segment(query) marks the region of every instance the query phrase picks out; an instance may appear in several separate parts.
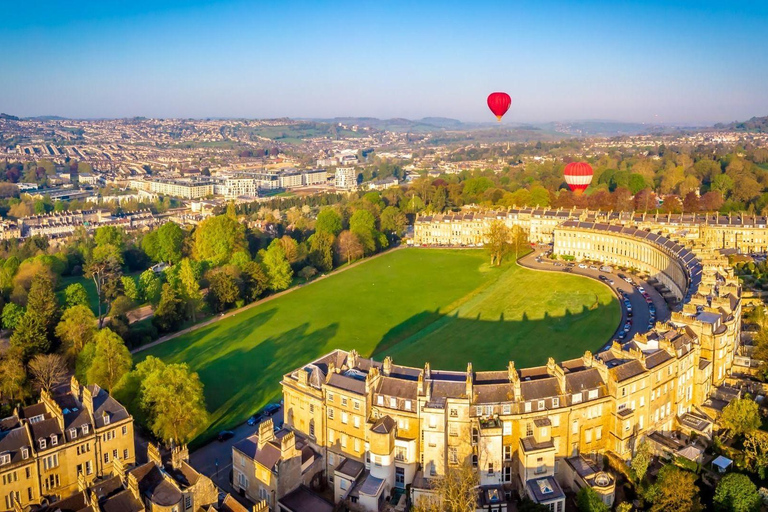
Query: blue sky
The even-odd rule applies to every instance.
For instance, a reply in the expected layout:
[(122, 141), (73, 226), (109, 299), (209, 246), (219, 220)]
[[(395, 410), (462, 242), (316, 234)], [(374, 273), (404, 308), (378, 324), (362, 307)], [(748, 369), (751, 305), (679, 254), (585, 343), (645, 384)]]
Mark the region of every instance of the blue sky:
[(23, 116), (56, 115), (75, 117), (327, 117), (346, 116), (403, 117), (445, 116), (470, 121), (494, 120), (484, 103), (488, 92), (504, 90), (514, 98), (506, 122), (588, 119), (610, 119), (626, 121), (708, 123), (768, 115), (768, 1), (683, 2), (515, 1), (496, 2), (412, 1), (212, 2), (110, 1), (52, 2), (0, 0), (0, 111)]

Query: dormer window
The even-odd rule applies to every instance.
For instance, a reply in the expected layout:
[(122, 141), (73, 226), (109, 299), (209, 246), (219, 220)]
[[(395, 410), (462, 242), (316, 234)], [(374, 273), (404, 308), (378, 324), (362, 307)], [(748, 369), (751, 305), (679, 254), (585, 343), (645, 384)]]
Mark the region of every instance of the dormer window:
[(108, 414), (108, 413), (105, 412), (102, 417), (103, 419), (104, 425), (108, 425), (110, 422), (110, 418)]
[(11, 454), (8, 452), (4, 452), (0, 454), (0, 465), (10, 464), (11, 460)]
[(77, 430), (76, 428), (72, 428), (71, 430), (70, 428), (70, 436), (73, 440), (74, 439), (77, 437)]
[(38, 440), (40, 449), (45, 449), (47, 445), (46, 439), (45, 438), (41, 438)]
[(84, 424), (82, 427), (83, 435), (88, 434), (89, 430), (89, 426), (88, 424)]
[(22, 447), (21, 450), (22, 459), (25, 460), (29, 457), (29, 451), (28, 447), (24, 446), (26, 447)]
[(52, 446), (56, 446), (58, 443), (57, 435), (53, 434), (51, 436), (51, 444)]

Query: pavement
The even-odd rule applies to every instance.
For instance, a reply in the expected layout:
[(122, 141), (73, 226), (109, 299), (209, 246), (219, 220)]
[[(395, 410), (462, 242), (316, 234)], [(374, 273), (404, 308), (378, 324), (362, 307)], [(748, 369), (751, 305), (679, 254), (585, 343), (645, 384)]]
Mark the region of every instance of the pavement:
[[(231, 494), (247, 507), (253, 506), (247, 499), (241, 496), (231, 485), (232, 455), (232, 447), (239, 442), (258, 432), (258, 424), (250, 427), (246, 422), (233, 429), (234, 437), (222, 442), (215, 439), (190, 453), (190, 464), (198, 471), (206, 475), (222, 490)], [(282, 405), (279, 410), (271, 417), (275, 425), (282, 425), (284, 413)]]
[[(619, 301), (622, 314), (621, 321), (611, 339), (607, 340), (602, 348), (607, 348), (613, 340), (618, 338), (626, 321), (631, 319), (631, 329), (622, 341), (629, 341), (635, 334), (647, 332), (647, 328), (650, 317), (649, 307), (641, 292), (634, 286), (619, 278), (617, 274), (621, 273), (630, 278), (638, 285), (643, 287), (650, 296), (656, 308), (656, 321), (667, 321), (671, 315), (667, 303), (657, 291), (646, 281), (628, 271), (620, 271), (614, 268), (613, 272), (609, 273), (599, 271), (600, 263), (594, 265), (598, 267), (598, 270), (589, 268), (590, 263), (586, 263), (588, 268), (584, 269), (579, 267), (579, 262), (575, 262), (572, 267), (563, 262), (548, 259), (545, 254), (550, 248), (546, 246), (536, 246), (532, 252), (518, 260), (519, 264), (530, 269), (557, 272), (565, 272), (591, 278), (599, 281), (609, 287), (618, 297), (620, 292), (630, 299), (634, 315), (630, 318), (627, 313), (623, 300)], [(601, 275), (613, 280), (613, 285), (599, 279)]]

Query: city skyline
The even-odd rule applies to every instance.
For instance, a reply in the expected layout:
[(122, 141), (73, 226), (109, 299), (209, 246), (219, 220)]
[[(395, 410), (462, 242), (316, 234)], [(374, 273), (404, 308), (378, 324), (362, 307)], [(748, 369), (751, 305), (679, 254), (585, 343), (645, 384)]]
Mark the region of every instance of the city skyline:
[(84, 3), (66, 7), (47, 2), (12, 5), (0, 25), (0, 44), (5, 49), (0, 84), (0, 111), (19, 116), (55, 115), (76, 118), (117, 118), (139, 116), (165, 118), (314, 118), (359, 117), (398, 118), (447, 117), (473, 122), (494, 121), (484, 102), (489, 91), (505, 90), (513, 97), (505, 123), (605, 119), (628, 122), (708, 124), (746, 119), (768, 113), (768, 99), (761, 90), (768, 75), (768, 51), (756, 35), (768, 19), (768, 7), (752, 1), (735, 8), (723, 4), (678, 2), (671, 6), (652, 1), (615, 6), (601, 2), (586, 2), (577, 6), (564, 2), (507, 5), (484, 1), (483, 5), (390, 3), (386, 7), (345, 3), (279, 3), (270, 5), (225, 1), (152, 4), (146, 1), (123, 6)]

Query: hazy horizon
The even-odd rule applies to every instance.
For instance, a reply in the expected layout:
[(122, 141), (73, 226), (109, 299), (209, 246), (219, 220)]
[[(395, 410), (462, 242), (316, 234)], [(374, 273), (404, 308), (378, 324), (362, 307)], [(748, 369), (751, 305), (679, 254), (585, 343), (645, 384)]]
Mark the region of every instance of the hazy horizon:
[(604, 1), (564, 2), (390, 2), (383, 4), (344, 2), (147, 1), (141, 0), (127, 4), (87, 1), (71, 5), (40, 1), (8, 4), (0, 23), (0, 112), (22, 117), (53, 116), (84, 119), (165, 118), (329, 119), (339, 117), (407, 118), (442, 117), (471, 122), (494, 121), (485, 104), (487, 94), (500, 89), (512, 95), (512, 106), (504, 123), (532, 123), (598, 120), (633, 123), (709, 126), (768, 114), (768, 47), (760, 36), (768, 22), (768, 2), (747, 1), (734, 6), (719, 2), (626, 2), (619, 5)]

